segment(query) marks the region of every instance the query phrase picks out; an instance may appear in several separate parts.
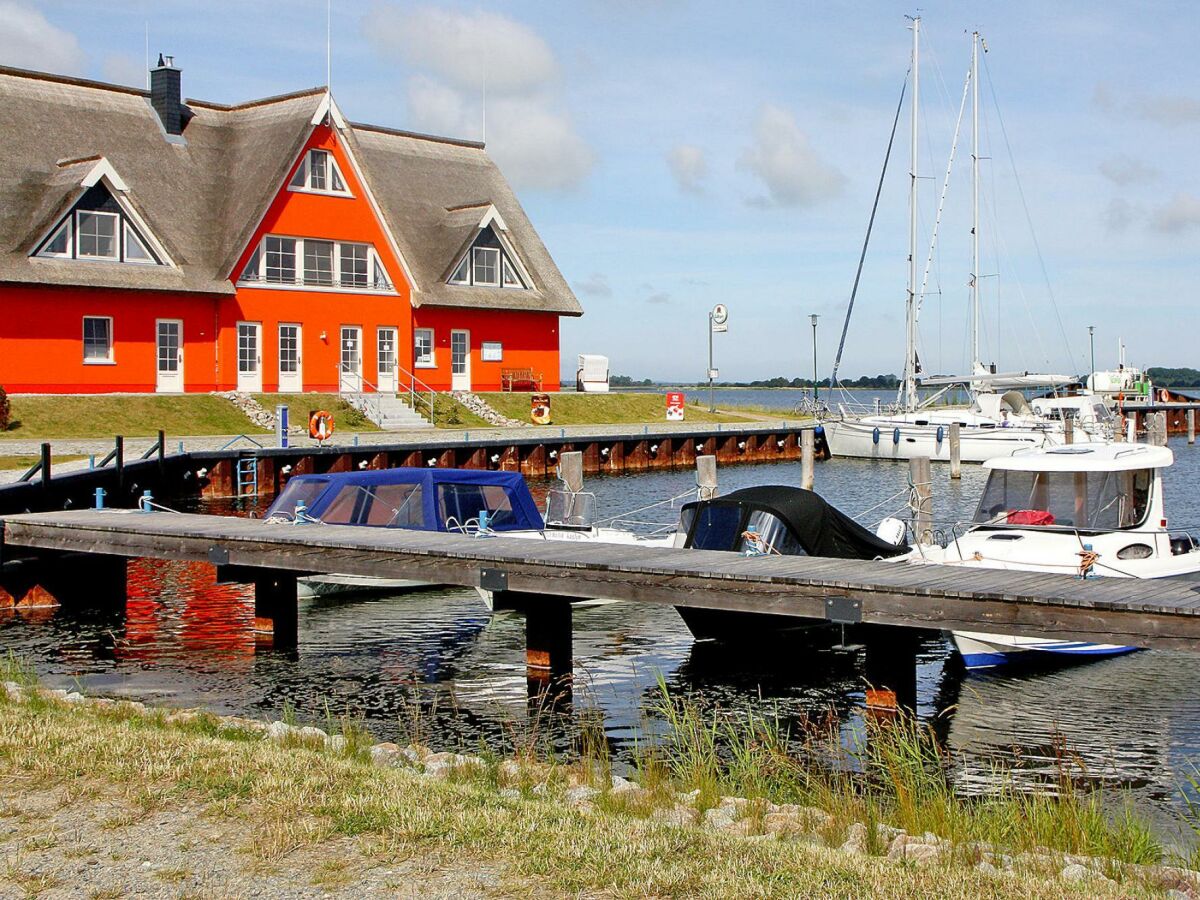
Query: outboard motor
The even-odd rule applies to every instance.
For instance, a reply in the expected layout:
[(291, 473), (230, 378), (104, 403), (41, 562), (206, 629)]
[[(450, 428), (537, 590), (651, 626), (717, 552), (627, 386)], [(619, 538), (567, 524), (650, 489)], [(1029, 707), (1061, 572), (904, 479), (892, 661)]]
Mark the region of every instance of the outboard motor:
[(907, 531), (906, 524), (900, 519), (893, 517), (887, 517), (882, 520), (876, 530), (875, 534), (879, 539), (898, 546), (904, 543)]

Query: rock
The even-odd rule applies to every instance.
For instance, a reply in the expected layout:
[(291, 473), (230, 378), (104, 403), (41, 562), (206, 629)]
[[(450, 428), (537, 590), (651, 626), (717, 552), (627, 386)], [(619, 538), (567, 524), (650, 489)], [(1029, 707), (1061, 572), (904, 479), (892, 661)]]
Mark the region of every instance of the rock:
[(339, 734), (326, 737), (326, 747), (331, 750), (339, 753), (345, 750), (347, 743), (345, 736)]
[(1066, 881), (1076, 882), (1089, 881), (1096, 877), (1096, 873), (1087, 867), (1077, 863), (1072, 863), (1061, 870), (1060, 877)]
[(973, 867), (978, 871), (987, 874), (995, 874), (999, 872), (999, 869), (987, 860), (981, 860)]
[(731, 809), (737, 817), (744, 816), (752, 805), (752, 801), (741, 797), (732, 797), (726, 796), (721, 798), (719, 805), (721, 807)]
[(549, 783), (544, 781), (539, 783), (532, 788), (531, 793), (538, 796), (543, 796), (547, 794), (549, 790)]
[(784, 804), (775, 807), (763, 816), (764, 829), (766, 833), (787, 835), (820, 831), (832, 821), (832, 817), (824, 811), (813, 807), (806, 807), (793, 804)]
[(293, 727), (282, 721), (277, 720), (270, 723), (266, 732), (266, 738), (270, 740), (281, 741), (290, 736), (293, 730)]
[[(755, 820), (748, 818), (731, 821), (728, 825), (721, 828), (725, 832), (737, 836), (747, 837), (756, 836), (761, 836)], [(775, 838), (775, 835), (770, 835), (771, 838)]]
[(599, 790), (593, 787), (583, 785), (578, 787), (570, 788), (566, 793), (565, 798), (568, 804), (575, 806), (579, 806), (585, 803), (590, 804), (594, 798), (600, 794)]
[(148, 710), (145, 704), (138, 701), (124, 701), (124, 708), (132, 713), (145, 714)]
[(676, 795), (679, 802), (689, 805), (694, 807), (699, 799), (701, 791), (698, 789), (687, 792), (680, 792)]
[(876, 831), (877, 841), (883, 845), (889, 845), (898, 835), (905, 834), (905, 830), (884, 824), (880, 823), (876, 825)]
[(22, 686), (14, 682), (4, 682), (4, 688), (6, 696), (13, 701), (19, 701), (23, 699), (24, 693)]
[(531, 423), (505, 417), (493, 408), (482, 398), (475, 394), (467, 391), (454, 391), (451, 396), (470, 411), (492, 425), (508, 427), (528, 427)]
[(1169, 900), (1194, 900), (1193, 895), (1185, 891), (1173, 888), (1167, 891), (1166, 896)]
[(508, 787), (510, 788), (504, 788), (499, 791), (499, 796), (503, 799), (513, 801), (521, 800), (521, 793), (519, 789)]
[(414, 744), (410, 744), (401, 751), (402, 756), (412, 764), (417, 765), (421, 764), (429, 754), (428, 749)]
[(846, 839), (840, 849), (844, 852), (859, 855), (866, 855), (868, 851), (868, 832), (866, 826), (860, 822), (854, 822), (848, 827)]
[(503, 760), (498, 767), (498, 773), (501, 779), (507, 781), (516, 781), (520, 779), (522, 772), (522, 766), (515, 760)]
[(677, 804), (673, 807), (656, 809), (650, 816), (651, 820), (678, 827), (688, 827), (696, 825), (700, 818), (699, 812), (689, 805)]
[(891, 842), (888, 849), (887, 856), (889, 860), (897, 861), (905, 858), (905, 853), (909, 835), (902, 833), (894, 838)]
[(48, 699), (58, 700), (60, 701), (66, 698), (68, 692), (61, 689), (43, 689), (41, 692), (42, 697)]
[(395, 767), (405, 758), (402, 751), (396, 744), (389, 742), (382, 742), (372, 746), (369, 751), (372, 764), (379, 767)]
[(727, 829), (737, 820), (732, 806), (719, 806), (711, 808), (704, 813), (704, 824), (710, 828), (719, 829)]
[(295, 735), (302, 740), (308, 742), (318, 742), (323, 745), (329, 737), (322, 729), (311, 726), (303, 726), (293, 730)]
[(632, 790), (637, 789), (638, 785), (621, 776), (615, 774), (611, 776), (611, 789), (612, 793), (616, 794)]
[(425, 773), (433, 778), (446, 779), (457, 770), (478, 767), (482, 767), (483, 763), (481, 758), (446, 752), (430, 754), (424, 758), (424, 765)]
[(915, 841), (910, 838), (904, 845), (904, 859), (918, 863), (928, 863), (935, 862), (941, 858), (943, 849), (941, 845), (928, 843), (923, 840)]

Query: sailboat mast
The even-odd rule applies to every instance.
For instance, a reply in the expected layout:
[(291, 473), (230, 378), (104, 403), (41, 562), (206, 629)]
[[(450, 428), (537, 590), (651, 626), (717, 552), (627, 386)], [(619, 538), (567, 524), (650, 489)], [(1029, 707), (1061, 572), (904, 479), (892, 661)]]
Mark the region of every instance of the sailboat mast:
[(972, 352), (971, 375), (980, 372), (982, 368), (979, 346), (980, 318), (979, 285), (979, 93), (978, 52), (980, 36), (976, 30), (972, 36), (971, 74), (972, 94), (972, 255), (970, 285), (971, 305), (971, 342)]
[(919, 80), (919, 43), (920, 17), (912, 17), (913, 42), (912, 49), (912, 80), (913, 88), (911, 105), (910, 186), (909, 266), (906, 318), (906, 350), (904, 396), (903, 400), (906, 411), (915, 408), (917, 399), (916, 382), (917, 355), (916, 346), (917, 237), (918, 219), (918, 134)]

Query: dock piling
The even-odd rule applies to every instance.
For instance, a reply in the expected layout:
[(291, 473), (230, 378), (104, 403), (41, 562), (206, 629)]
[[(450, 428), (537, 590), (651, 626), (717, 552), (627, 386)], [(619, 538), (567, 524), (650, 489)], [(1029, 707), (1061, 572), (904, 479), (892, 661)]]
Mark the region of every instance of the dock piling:
[(1196, 409), (1187, 409), (1186, 417), (1187, 425), (1187, 443), (1194, 446), (1196, 438)]
[(564, 483), (569, 491), (576, 493), (582, 491), (584, 483), (583, 453), (579, 451), (567, 451), (558, 455), (558, 476)]
[(291, 649), (296, 647), (298, 641), (297, 579), (295, 573), (261, 570), (256, 573), (254, 584), (255, 611), (254, 628), (256, 634), (269, 639), (269, 646), (274, 649)]
[(930, 459), (926, 457), (915, 457), (910, 460), (910, 479), (912, 491), (910, 505), (912, 513), (914, 539), (921, 544), (933, 544), (932, 525), (932, 493), (931, 488), (932, 480)]
[(813, 429), (805, 429), (801, 435), (801, 487), (806, 490), (812, 490), (815, 482), (814, 460), (815, 435)]
[(527, 681), (530, 697), (549, 698), (554, 702), (560, 703), (570, 698), (573, 667), (572, 615), (571, 604), (567, 598), (547, 596), (527, 597), (521, 605), (524, 609), (526, 621), (526, 657)]
[(718, 491), (717, 459), (715, 455), (698, 455), (695, 460), (696, 466), (696, 475), (697, 495), (699, 500), (709, 500), (716, 496)]
[(865, 697), (868, 711), (876, 715), (891, 716), (903, 711), (914, 712), (917, 707), (917, 669), (916, 660), (920, 634), (912, 629), (873, 625), (861, 626), (865, 647), (864, 674), (866, 685)]
[(1074, 419), (1068, 416), (1063, 419), (1064, 437), (1064, 443), (1069, 445), (1074, 443)]
[(953, 422), (949, 426), (950, 479), (958, 481), (961, 477), (961, 424), (957, 422)]

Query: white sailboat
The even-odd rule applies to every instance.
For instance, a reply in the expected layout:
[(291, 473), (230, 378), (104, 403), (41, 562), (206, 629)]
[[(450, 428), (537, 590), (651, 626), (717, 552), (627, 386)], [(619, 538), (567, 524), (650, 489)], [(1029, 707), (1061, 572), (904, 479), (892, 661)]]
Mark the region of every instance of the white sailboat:
[[(856, 415), (842, 406), (822, 424), (832, 456), (903, 460), (919, 457), (948, 461), (950, 457), (949, 434), (951, 424), (959, 424), (961, 461), (977, 462), (1027, 449), (1054, 446), (1065, 442), (1062, 418), (1039, 415), (1018, 388), (1037, 385), (1052, 386), (1074, 382), (1073, 377), (1027, 373), (997, 374), (981, 363), (979, 347), (979, 238), (978, 53), (981, 39), (977, 31), (972, 37), (972, 58), (969, 82), (972, 92), (972, 264), (970, 292), (972, 370), (970, 376), (922, 379), (916, 339), (920, 300), (917, 268), (918, 150), (920, 20), (913, 17), (910, 179), (909, 265), (906, 307), (906, 357), (896, 412), (877, 411)], [(974, 397), (969, 408), (934, 407), (951, 387), (964, 385)], [(918, 386), (943, 388), (932, 396), (921, 399)], [(1099, 436), (1103, 425), (1084, 425)]]

